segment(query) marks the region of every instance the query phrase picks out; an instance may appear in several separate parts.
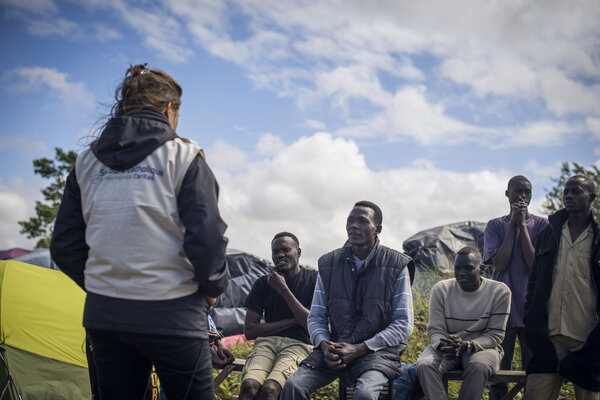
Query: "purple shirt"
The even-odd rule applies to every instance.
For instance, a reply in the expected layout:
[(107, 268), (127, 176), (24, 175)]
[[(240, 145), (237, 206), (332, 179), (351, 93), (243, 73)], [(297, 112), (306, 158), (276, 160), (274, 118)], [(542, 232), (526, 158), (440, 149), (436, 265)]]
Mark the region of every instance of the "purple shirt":
[[(494, 270), (493, 275), (493, 279), (504, 283), (510, 288), (512, 294), (511, 299), (511, 310), (507, 325), (507, 328), (518, 327), (523, 327), (524, 307), (529, 274), (529, 270), (522, 255), (519, 230), (515, 228), (515, 237), (510, 261), (506, 270), (502, 272)], [(484, 259), (487, 263), (494, 256), (501, 245), (509, 228), (509, 219), (506, 217), (499, 217), (489, 221), (484, 232)], [(526, 226), (532, 243), (534, 246), (539, 233), (548, 223), (547, 219), (530, 214), (530, 218), (526, 220)]]

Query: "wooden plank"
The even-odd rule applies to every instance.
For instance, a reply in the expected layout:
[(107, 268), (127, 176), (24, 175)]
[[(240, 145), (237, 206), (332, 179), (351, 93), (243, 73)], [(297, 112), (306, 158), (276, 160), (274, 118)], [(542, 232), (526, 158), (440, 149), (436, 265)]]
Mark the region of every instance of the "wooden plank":
[(525, 371), (500, 371), (488, 379), (493, 382), (514, 382), (525, 383), (527, 378)]
[(511, 389), (501, 400), (511, 400), (524, 388), (525, 388), (526, 383), (524, 382), (517, 382)]
[[(512, 400), (525, 386), (527, 377), (524, 371), (501, 370), (489, 378), (489, 381), (493, 382), (516, 383), (513, 387), (501, 400)], [(448, 389), (448, 380), (463, 380), (463, 370), (454, 370), (448, 372), (443, 375), (443, 381), (447, 393)]]
[[(501, 370), (495, 374), (490, 377), (489, 381), (494, 382), (526, 382), (526, 373), (523, 371)], [(447, 372), (443, 377), (448, 380), (463, 380), (463, 370), (455, 370)]]
[(215, 388), (221, 384), (229, 374), (233, 371), (235, 367), (232, 365), (226, 365), (221, 371), (214, 380), (214, 386)]
[(234, 366), (234, 371), (236, 371), (241, 372), (245, 364), (246, 360), (244, 359), (235, 359), (232, 364), (228, 364)]
[(245, 364), (246, 359), (236, 359), (233, 363), (226, 365), (217, 376), (214, 380), (214, 386), (215, 388), (223, 382), (232, 371), (236, 371), (241, 372)]

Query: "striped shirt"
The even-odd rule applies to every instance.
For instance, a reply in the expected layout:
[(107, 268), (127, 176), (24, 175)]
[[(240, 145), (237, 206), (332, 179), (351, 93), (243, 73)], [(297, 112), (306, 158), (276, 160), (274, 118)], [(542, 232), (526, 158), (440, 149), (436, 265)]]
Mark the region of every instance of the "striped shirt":
[[(408, 344), (408, 339), (412, 332), (414, 323), (413, 304), (409, 273), (408, 268), (404, 268), (396, 281), (394, 297), (392, 301), (392, 322), (384, 329), (364, 342), (370, 350), (375, 351), (390, 347), (394, 347), (403, 343)], [(317, 281), (310, 311), (307, 320), (307, 324), (311, 341), (316, 348), (323, 341), (330, 341), (329, 321), (324, 290), (320, 275), (319, 274)]]
[(483, 278), (482, 283), (476, 291), (468, 292), (461, 289), (455, 278), (439, 281), (432, 289), (429, 310), (428, 334), (432, 348), (437, 349), (441, 338), (447, 338), (449, 334), (457, 335), (466, 341), (473, 341), (476, 351), (486, 349), (495, 348), (503, 355), (501, 344), (504, 337), (506, 324), (509, 316), (511, 295), (509, 288), (503, 283)]

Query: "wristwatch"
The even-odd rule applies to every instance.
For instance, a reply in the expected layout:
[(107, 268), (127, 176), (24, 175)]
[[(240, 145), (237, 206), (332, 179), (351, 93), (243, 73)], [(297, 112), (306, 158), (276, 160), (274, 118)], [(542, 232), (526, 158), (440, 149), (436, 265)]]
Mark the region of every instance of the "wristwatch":
[(474, 346), (472, 341), (468, 341), (467, 344), (467, 346), (466, 353), (470, 353), (474, 352)]

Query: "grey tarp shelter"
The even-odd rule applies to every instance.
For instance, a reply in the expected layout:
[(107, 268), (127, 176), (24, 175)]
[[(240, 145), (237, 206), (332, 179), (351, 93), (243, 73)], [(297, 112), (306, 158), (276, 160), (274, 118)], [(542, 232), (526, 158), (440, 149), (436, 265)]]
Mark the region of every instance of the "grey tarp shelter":
[(246, 310), (244, 307), (244, 302), (254, 283), (261, 276), (267, 274), (272, 266), (271, 261), (238, 250), (228, 249), (227, 254), (227, 258), (230, 274), (229, 284), (225, 292), (218, 297), (211, 315), (218, 329), (226, 336), (234, 335), (243, 333), (243, 327)]
[(422, 277), (434, 274), (452, 274), (454, 257), (457, 251), (466, 246), (472, 246), (478, 248), (483, 254), (483, 237), (486, 223), (473, 221), (465, 221), (434, 227), (417, 233), (404, 241), (403, 246), (404, 252), (415, 260), (417, 274), (417, 285), (423, 281)]

